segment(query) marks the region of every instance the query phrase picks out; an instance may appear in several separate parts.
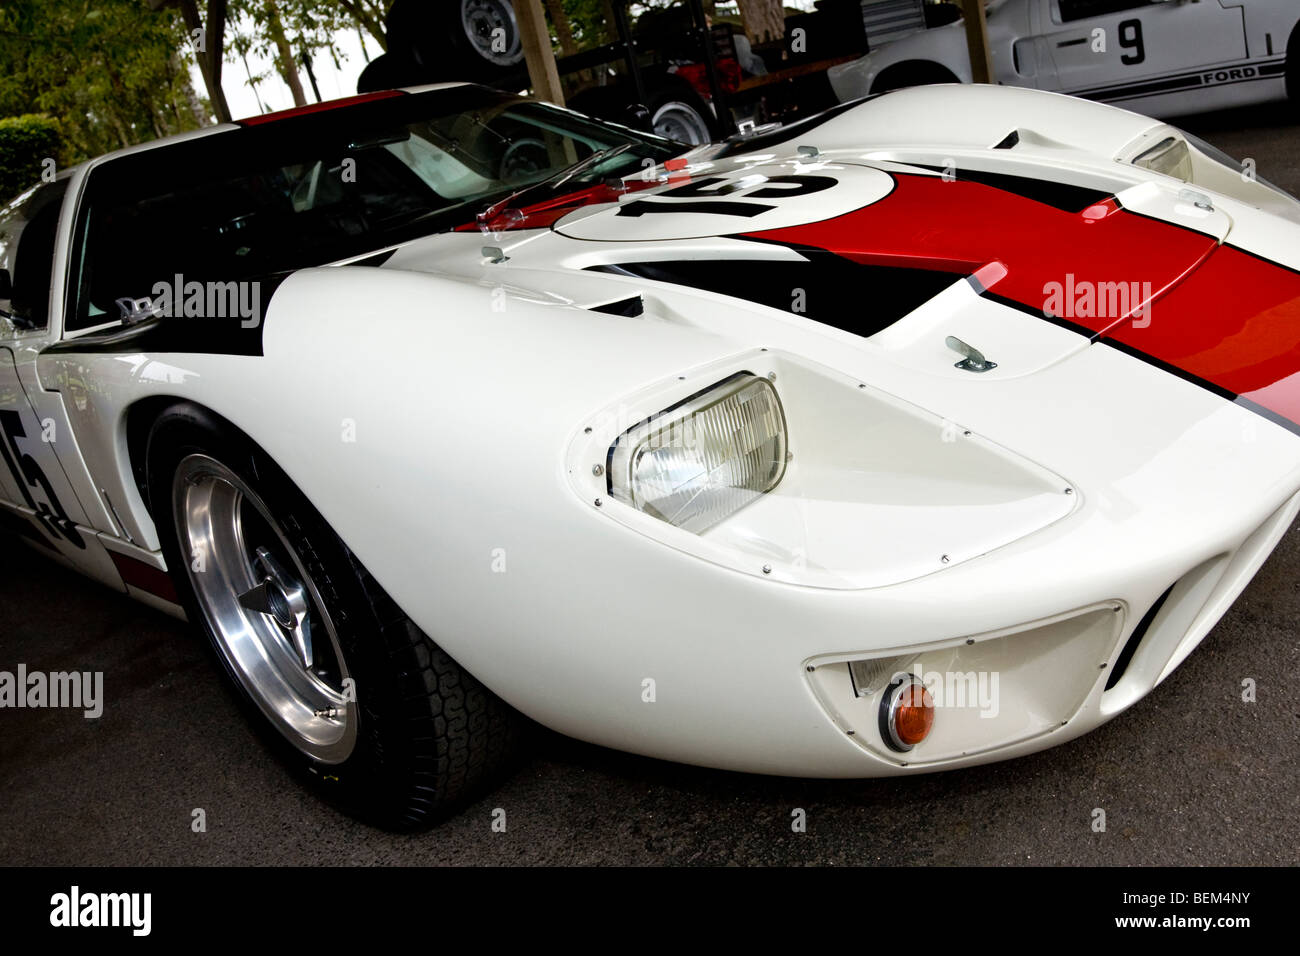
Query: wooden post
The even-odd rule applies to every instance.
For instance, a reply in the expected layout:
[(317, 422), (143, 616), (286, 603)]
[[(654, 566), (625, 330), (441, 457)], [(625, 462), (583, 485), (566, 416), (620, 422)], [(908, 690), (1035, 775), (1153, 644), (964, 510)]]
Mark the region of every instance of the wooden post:
[(784, 34), (784, 9), (781, 0), (737, 0), (744, 30), (752, 43), (759, 43), (782, 38)]
[(974, 83), (994, 83), (995, 79), (991, 52), (989, 44), (984, 0), (962, 0), (967, 42), (972, 72), (972, 78)]
[(521, 32), (521, 40), (533, 93), (539, 99), (563, 106), (564, 98), (541, 0), (514, 0), (514, 7)]

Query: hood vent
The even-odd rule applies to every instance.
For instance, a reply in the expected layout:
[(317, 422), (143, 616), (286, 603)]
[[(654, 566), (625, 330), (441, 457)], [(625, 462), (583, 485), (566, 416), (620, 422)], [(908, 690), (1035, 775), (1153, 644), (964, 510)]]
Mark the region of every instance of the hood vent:
[(589, 311), (628, 317), (640, 316), (644, 311), (644, 302), (640, 295), (633, 296), (597, 305), (586, 306)]
[(1009, 134), (991, 148), (993, 149), (1006, 150), (1012, 149), (1020, 144), (1020, 133), (1018, 129), (1013, 129)]

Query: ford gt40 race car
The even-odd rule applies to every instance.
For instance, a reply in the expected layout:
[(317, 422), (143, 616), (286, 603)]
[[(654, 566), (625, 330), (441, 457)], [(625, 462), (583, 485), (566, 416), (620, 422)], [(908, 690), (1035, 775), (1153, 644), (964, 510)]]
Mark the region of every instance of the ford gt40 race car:
[(1036, 91), (959, 85), (895, 91), (766, 134), (691, 148), (480, 87), (454, 85), (384, 93), (224, 126), (104, 156), (19, 196), (0, 220), (5, 320), (0, 349), (0, 513), (33, 547), (103, 583), (193, 622), (250, 714), (316, 789), (367, 820), (395, 829), (433, 822), (481, 791), (508, 766), (524, 715), (565, 735), (667, 760), (769, 774), (868, 778), (949, 769), (1031, 753), (1086, 733), (1146, 695), (1196, 647), (1264, 561), (1300, 507), (1300, 205), (1175, 128), (1107, 106)]
[[(1001, 84), (1062, 92), (1166, 118), (1236, 106), (1300, 100), (1300, 3), (1288, 0), (987, 0), (987, 26), (993, 76)], [(972, 80), (965, 24), (958, 20), (881, 44), (857, 60), (831, 67), (826, 76), (841, 101), (905, 86)]]

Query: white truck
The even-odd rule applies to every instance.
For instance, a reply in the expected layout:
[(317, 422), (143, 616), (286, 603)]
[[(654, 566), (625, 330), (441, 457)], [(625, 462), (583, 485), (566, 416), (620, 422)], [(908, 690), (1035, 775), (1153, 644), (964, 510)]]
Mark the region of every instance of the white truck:
[[(1161, 118), (1236, 106), (1300, 98), (1300, 3), (1295, 0), (991, 0), (987, 5), (988, 33), (997, 83), (1060, 92), (1113, 104)], [(964, 23), (959, 20), (879, 46), (863, 57), (827, 71), (833, 89), (841, 101), (902, 87), (939, 82), (972, 82)]]

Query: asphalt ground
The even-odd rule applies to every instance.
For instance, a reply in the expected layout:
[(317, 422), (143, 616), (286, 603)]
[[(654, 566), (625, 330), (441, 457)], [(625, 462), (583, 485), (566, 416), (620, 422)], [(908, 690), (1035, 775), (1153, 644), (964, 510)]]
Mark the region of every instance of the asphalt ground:
[[(103, 670), (107, 705), (99, 720), (66, 710), (0, 710), (0, 864), (297, 864), (915, 864), (1164, 865), (1300, 864), (1300, 525), (1293, 527), (1243, 595), (1185, 664), (1144, 700), (1112, 722), (1071, 743), (1018, 760), (952, 772), (891, 780), (817, 781), (770, 778), (692, 768), (623, 754), (540, 732), (520, 770), (497, 791), (431, 832), (397, 837), (351, 821), (300, 788), (251, 731), (195, 638), (179, 623), (49, 563), (9, 538), (0, 538), (0, 670)], [(1279, 124), (1278, 108), (1207, 114), (1180, 123), (1236, 157), (1255, 159), (1259, 176), (1300, 195), (1300, 125)], [(806, 833), (791, 831), (794, 810), (806, 811)], [(1256, 681), (1257, 701), (1242, 702), (1244, 679)], [(506, 810), (506, 833), (491, 828), (496, 808)], [(195, 809), (204, 810), (206, 833), (192, 830)], [(1092, 828), (1097, 808), (1106, 811), (1105, 832)]]

